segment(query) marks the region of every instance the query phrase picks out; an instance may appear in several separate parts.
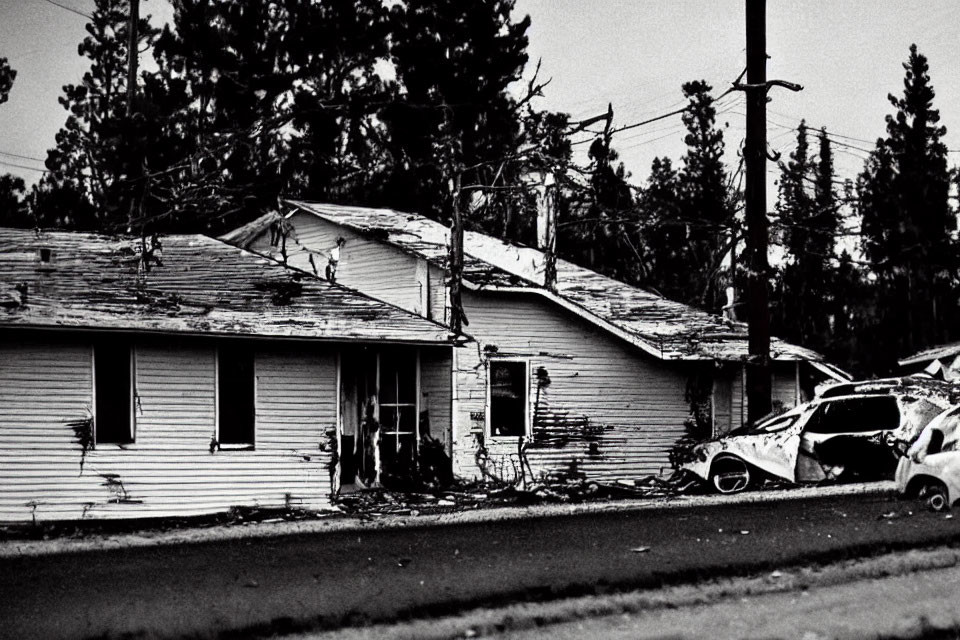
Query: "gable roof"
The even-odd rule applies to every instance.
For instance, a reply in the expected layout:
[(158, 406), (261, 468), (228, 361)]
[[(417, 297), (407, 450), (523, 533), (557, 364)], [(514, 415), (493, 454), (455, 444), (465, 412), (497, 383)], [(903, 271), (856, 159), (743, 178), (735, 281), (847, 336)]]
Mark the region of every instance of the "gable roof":
[[(0, 326), (91, 329), (285, 338), (416, 343), (451, 343), (448, 328), (336, 284), (330, 283), (214, 239), (199, 235), (174, 235), (161, 237), (162, 249), (160, 260), (141, 260), (144, 244), (141, 239), (74, 232), (45, 232), (0, 228)], [(41, 261), (41, 249), (49, 261)]]
[[(464, 235), (464, 285), (476, 290), (521, 291), (545, 297), (609, 332), (663, 360), (699, 360), (742, 361), (749, 355), (747, 325), (699, 310), (616, 280), (558, 258), (556, 292), (542, 287), (545, 258), (540, 250), (508, 243), (481, 233), (467, 231)], [(443, 225), (419, 215), (384, 209), (334, 205), (300, 201), (286, 201), (295, 208), (289, 215), (302, 211), (389, 244), (443, 268), (448, 266), (449, 229)], [(818, 362), (817, 368), (834, 378), (843, 378), (847, 375), (830, 365), (820, 364), (824, 357), (814, 351), (773, 338), (771, 342), (771, 356), (776, 360)]]

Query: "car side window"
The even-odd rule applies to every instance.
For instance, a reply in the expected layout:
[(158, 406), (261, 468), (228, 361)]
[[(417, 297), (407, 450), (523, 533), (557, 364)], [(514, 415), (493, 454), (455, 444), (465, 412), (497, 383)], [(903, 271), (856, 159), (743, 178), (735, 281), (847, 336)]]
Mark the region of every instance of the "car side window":
[(798, 416), (792, 415), (769, 420), (756, 426), (754, 430), (755, 433), (771, 433), (781, 431), (790, 427), (796, 422)]
[(857, 433), (894, 430), (899, 426), (900, 414), (895, 397), (890, 396), (876, 397), (850, 398), (828, 402), (821, 405), (810, 418), (805, 431), (809, 433), (822, 434)]

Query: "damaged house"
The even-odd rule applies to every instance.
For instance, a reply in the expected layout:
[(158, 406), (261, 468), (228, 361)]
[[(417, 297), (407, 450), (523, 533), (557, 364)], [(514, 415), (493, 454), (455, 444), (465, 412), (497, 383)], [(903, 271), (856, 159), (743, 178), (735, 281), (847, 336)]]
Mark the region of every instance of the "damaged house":
[[(507, 481), (573, 471), (600, 480), (632, 479), (670, 472), (669, 451), (692, 430), (700, 437), (723, 434), (746, 420), (744, 362), (748, 353), (747, 326), (679, 304), (559, 259), (554, 280), (547, 279), (545, 254), (541, 250), (509, 244), (480, 233), (465, 232), (462, 307), (468, 323), (463, 329), (474, 341), (453, 350), (450, 425), (442, 440), (458, 477)], [(451, 309), (448, 288), (449, 229), (424, 217), (395, 211), (290, 201), (287, 214), (269, 214), (222, 237), (225, 241), (347, 286), (438, 323), (450, 325)], [(847, 380), (847, 376), (810, 350), (776, 340), (772, 341), (774, 402), (786, 407), (797, 404), (820, 380)], [(344, 422), (343, 435), (350, 438), (352, 427)]]
[[(413, 434), (446, 433), (450, 422), (452, 347), (449, 330), (441, 324), (213, 239), (197, 235), (136, 239), (80, 233), (0, 230), (0, 521), (196, 515), (242, 506), (315, 509), (329, 503), (340, 470), (369, 485), (403, 477), (420, 451)], [(340, 438), (340, 426), (353, 437)]]

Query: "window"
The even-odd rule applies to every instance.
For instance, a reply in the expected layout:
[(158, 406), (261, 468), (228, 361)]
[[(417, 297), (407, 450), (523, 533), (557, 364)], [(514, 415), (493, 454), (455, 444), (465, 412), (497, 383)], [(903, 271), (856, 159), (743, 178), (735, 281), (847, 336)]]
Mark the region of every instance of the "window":
[(415, 468), (416, 462), (418, 409), (417, 396), (418, 386), (417, 377), (418, 368), (416, 356), (408, 352), (388, 350), (380, 353), (379, 364), (379, 404), (381, 435), (380, 443), (381, 467), (384, 478), (409, 476)]
[(232, 446), (253, 447), (255, 440), (255, 386), (254, 355), (251, 349), (236, 345), (221, 345), (217, 351), (217, 410), (218, 432), (217, 440), (221, 447)]
[(891, 396), (873, 397), (852, 398), (828, 402), (821, 405), (811, 417), (805, 430), (806, 432), (820, 434), (857, 433), (894, 430), (900, 425), (900, 413), (895, 397)]
[(134, 355), (131, 346), (121, 340), (113, 340), (94, 344), (94, 383), (95, 393), (94, 430), (95, 444), (128, 444), (134, 442)]
[(519, 436), (526, 435), (529, 416), (528, 405), (529, 374), (528, 363), (524, 361), (491, 360), (489, 364), (488, 389), (490, 434), (494, 436)]
[(752, 433), (772, 433), (782, 431), (795, 424), (799, 416), (797, 415), (779, 417), (772, 418), (760, 423), (751, 430)]

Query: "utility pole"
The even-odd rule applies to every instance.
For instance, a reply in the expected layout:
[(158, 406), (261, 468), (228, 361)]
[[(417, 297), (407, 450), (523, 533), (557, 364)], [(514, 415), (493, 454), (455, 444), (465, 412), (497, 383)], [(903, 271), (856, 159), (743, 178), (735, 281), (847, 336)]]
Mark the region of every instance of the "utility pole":
[(138, 47), (139, 39), (138, 35), (139, 13), (139, 0), (129, 0), (128, 51), (127, 96), (127, 115), (130, 116), (134, 113), (134, 105), (136, 94), (138, 59)]
[(749, 357), (747, 366), (748, 421), (752, 422), (771, 411), (770, 327), (768, 281), (768, 222), (766, 208), (766, 61), (765, 0), (746, 0), (746, 44), (747, 84), (753, 87), (747, 90), (745, 157), (745, 208), (748, 248), (748, 315)]
[[(137, 83), (138, 51), (139, 0), (129, 0), (128, 47), (128, 68), (127, 72), (126, 113), (128, 120), (135, 114), (135, 104)], [(143, 192), (144, 187), (135, 182), (130, 190), (130, 200), (128, 209), (127, 228), (128, 233), (132, 232), (134, 222), (138, 216), (140, 198), (137, 194), (137, 189)], [(131, 177), (142, 178), (144, 173), (141, 167), (132, 167)]]
[(453, 180), (452, 191), (452, 216), (450, 234), (450, 247), (449, 264), (450, 278), (449, 282), (450, 312), (450, 329), (458, 337), (462, 332), (463, 325), (467, 323), (462, 304), (463, 247), (463, 227), (462, 214), (460, 206), (461, 194), (461, 174), (458, 169)]
[(765, 0), (746, 0), (746, 40), (747, 84), (734, 83), (734, 88), (745, 91), (747, 99), (746, 115), (745, 168), (746, 259), (748, 267), (748, 330), (749, 352), (746, 381), (748, 401), (748, 421), (752, 422), (770, 413), (771, 405), (770, 327), (768, 280), (768, 226), (766, 194), (766, 162), (767, 158), (766, 119), (767, 92), (771, 86), (780, 86), (795, 91), (802, 90), (801, 86), (781, 80), (768, 81), (766, 75)]

